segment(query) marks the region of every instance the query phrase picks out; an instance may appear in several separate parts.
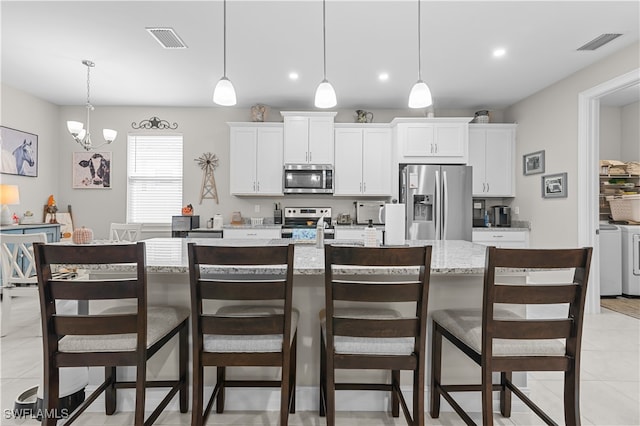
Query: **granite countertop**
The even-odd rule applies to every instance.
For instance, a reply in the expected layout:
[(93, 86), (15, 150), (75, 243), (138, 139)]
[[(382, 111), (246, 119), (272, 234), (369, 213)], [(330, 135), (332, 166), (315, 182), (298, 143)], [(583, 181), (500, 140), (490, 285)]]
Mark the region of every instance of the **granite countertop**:
[(510, 232), (525, 231), (527, 232), (531, 230), (529, 228), (521, 227), (475, 227), (474, 226), (473, 231), (490, 232)]
[(223, 225), (223, 230), (226, 229), (281, 229), (283, 225), (279, 224), (272, 224), (254, 225), (249, 224), (251, 223), (246, 223), (244, 224), (235, 225), (229, 224)]
[[(281, 245), (291, 243), (291, 239), (231, 239), (189, 238), (154, 238), (145, 241), (147, 269), (148, 273), (188, 273), (187, 243), (193, 242), (204, 245), (237, 246), (272, 245)], [(476, 244), (466, 241), (452, 240), (442, 241), (420, 240), (421, 241), (407, 241), (408, 245), (416, 246), (429, 244), (433, 246), (432, 261), (432, 274), (484, 274), (486, 246)], [(324, 261), (323, 250), (316, 248), (315, 241), (295, 243), (294, 275), (320, 275), (324, 273)], [(416, 268), (397, 268), (392, 270), (388, 268), (358, 268), (352, 267), (350, 271), (357, 269), (358, 273), (382, 275), (387, 274), (411, 274), (416, 272)], [(91, 265), (91, 270), (121, 272), (134, 270), (134, 265)], [(237, 273), (247, 273), (268, 274), (275, 271), (272, 267), (246, 269), (238, 268)], [(325, 244), (362, 244), (358, 241), (336, 240), (325, 240)], [(220, 271), (210, 270), (211, 274)], [(77, 266), (83, 269), (83, 264)]]
[[(336, 223), (335, 228), (346, 229), (362, 229), (367, 227), (369, 225), (365, 224), (337, 224)], [(373, 227), (380, 230), (384, 230), (386, 225), (382, 224), (373, 224)]]

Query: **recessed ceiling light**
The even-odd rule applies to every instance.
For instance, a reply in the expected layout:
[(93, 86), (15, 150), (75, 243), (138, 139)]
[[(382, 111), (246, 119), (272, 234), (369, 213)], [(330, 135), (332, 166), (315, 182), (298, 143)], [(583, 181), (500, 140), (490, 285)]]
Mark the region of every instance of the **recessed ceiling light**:
[(493, 51), (493, 56), (496, 57), (501, 57), (505, 55), (506, 54), (506, 50), (503, 48), (498, 48)]
[(290, 72), (289, 74), (289, 78), (292, 80), (296, 80), (300, 77), (299, 76), (297, 72)]
[(380, 73), (378, 77), (380, 81), (387, 81), (389, 77), (389, 74), (385, 72), (381, 73)]

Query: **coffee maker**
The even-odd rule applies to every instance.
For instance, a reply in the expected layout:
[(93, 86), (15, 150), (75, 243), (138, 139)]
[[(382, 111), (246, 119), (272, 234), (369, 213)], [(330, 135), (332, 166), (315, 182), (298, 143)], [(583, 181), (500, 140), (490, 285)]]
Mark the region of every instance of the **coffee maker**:
[(486, 213), (485, 204), (485, 200), (473, 200), (473, 227), (486, 227), (485, 220), (485, 211)]
[(498, 227), (511, 227), (511, 211), (509, 206), (493, 206), (494, 225)]

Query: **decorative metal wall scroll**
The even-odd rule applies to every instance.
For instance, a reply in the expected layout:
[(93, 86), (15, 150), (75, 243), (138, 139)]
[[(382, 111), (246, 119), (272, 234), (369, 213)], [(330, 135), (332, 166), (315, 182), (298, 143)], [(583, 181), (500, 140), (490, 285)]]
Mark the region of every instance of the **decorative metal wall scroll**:
[(154, 116), (147, 120), (143, 120), (138, 123), (132, 122), (132, 129), (169, 129), (174, 130), (178, 128), (178, 124), (176, 123), (171, 124), (167, 121)]
[(215, 167), (217, 168), (219, 161), (216, 155), (209, 152), (205, 153), (195, 160), (198, 162), (198, 166), (203, 170), (203, 177), (201, 191), (200, 204), (202, 204), (202, 200), (206, 198), (215, 199), (217, 205), (219, 203), (214, 174)]

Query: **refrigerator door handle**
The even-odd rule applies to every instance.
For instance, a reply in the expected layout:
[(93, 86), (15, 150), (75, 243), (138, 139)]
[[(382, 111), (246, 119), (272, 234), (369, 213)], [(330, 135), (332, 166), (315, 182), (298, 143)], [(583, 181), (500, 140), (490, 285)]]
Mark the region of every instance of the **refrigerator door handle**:
[(436, 232), (435, 239), (437, 240), (442, 239), (441, 232), (440, 233), (441, 227), (441, 201), (442, 203), (441, 196), (441, 191), (440, 178), (439, 171), (435, 170), (435, 228)]
[(443, 170), (443, 197), (442, 195), (443, 203), (442, 226), (442, 240), (447, 240), (447, 228), (448, 222), (447, 224), (448, 210), (449, 198), (447, 180), (447, 172)]

